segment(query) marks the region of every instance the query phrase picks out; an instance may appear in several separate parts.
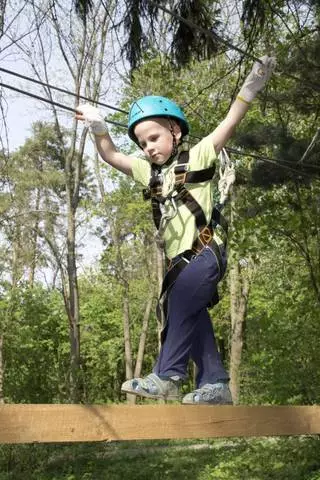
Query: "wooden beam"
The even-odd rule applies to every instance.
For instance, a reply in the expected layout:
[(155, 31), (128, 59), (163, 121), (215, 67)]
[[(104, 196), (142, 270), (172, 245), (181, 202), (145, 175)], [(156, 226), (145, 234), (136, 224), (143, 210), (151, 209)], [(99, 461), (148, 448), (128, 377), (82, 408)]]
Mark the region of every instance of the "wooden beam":
[(197, 406), (165, 405), (100, 405), (42, 404), (0, 404), (0, 444), (45, 442), (80, 442), (157, 439), (236, 437), (320, 434), (320, 406)]

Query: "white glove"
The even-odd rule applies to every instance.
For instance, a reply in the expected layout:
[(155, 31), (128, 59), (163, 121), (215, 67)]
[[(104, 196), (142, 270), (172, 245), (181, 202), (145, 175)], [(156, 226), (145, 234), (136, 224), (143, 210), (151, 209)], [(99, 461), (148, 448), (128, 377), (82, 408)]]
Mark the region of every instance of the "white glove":
[(237, 98), (245, 102), (246, 103), (250, 103), (256, 96), (259, 91), (262, 90), (269, 79), (274, 69), (276, 64), (275, 57), (262, 56), (260, 59), (262, 63), (256, 62), (254, 64), (252, 70), (246, 79), (238, 94)]
[(105, 135), (108, 131), (104, 118), (102, 114), (99, 109), (89, 104), (82, 104), (77, 107), (76, 110), (78, 113), (76, 116), (77, 119), (84, 121), (86, 125), (94, 135), (101, 136)]

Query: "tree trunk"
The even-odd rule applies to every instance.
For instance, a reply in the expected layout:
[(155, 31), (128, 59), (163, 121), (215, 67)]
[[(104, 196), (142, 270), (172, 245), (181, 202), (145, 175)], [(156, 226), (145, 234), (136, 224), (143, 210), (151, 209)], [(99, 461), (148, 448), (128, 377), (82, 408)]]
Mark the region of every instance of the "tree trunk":
[(125, 359), (125, 365), (126, 379), (132, 379), (133, 377), (132, 353), (131, 349), (130, 334), (130, 327), (129, 306), (128, 289), (128, 285), (124, 286), (123, 309), (123, 325), (124, 337)]
[(138, 350), (137, 356), (134, 373), (134, 378), (140, 377), (141, 373), (143, 360), (144, 356), (145, 346), (148, 328), (151, 310), (153, 303), (153, 299), (154, 295), (153, 290), (151, 290), (147, 299), (145, 310), (143, 318), (141, 331)]
[(4, 335), (2, 333), (0, 336), (0, 404), (3, 404), (4, 402), (3, 382), (4, 374), (3, 352)]
[(230, 387), (234, 403), (235, 404), (239, 404), (240, 388), (240, 369), (243, 345), (244, 328), (247, 308), (247, 301), (249, 289), (249, 281), (245, 274), (242, 274), (240, 269), (239, 262), (234, 260), (229, 272), (230, 284), (231, 314), (231, 329), (230, 362)]
[(21, 229), (20, 220), (18, 220), (14, 228), (14, 232), (12, 242), (12, 266), (11, 270), (12, 274), (12, 287), (16, 287), (19, 281), (23, 275), (23, 263), (21, 259), (22, 254), (21, 237)]
[[(125, 358), (125, 364), (126, 380), (133, 379), (133, 366), (131, 345), (130, 336), (130, 323), (129, 300), (129, 287), (127, 283), (124, 284), (123, 309), (123, 326), (124, 336)], [(126, 397), (128, 403), (135, 403), (135, 395), (127, 394)]]
[(70, 328), (69, 332), (70, 342), (70, 400), (75, 403), (79, 402), (80, 398), (80, 331), (79, 327), (80, 323), (79, 298), (75, 245), (75, 232), (76, 228), (75, 223), (75, 208), (74, 210), (70, 204), (68, 211), (67, 255), (67, 264), (69, 292), (69, 310)]
[[(39, 220), (39, 216), (36, 212), (36, 216), (33, 229), (32, 228), (31, 247), (31, 254), (29, 270), (29, 275), (28, 282), (31, 288), (33, 287), (34, 283), (35, 273), (37, 261), (37, 244), (38, 240)], [(40, 204), (40, 200), (41, 196), (40, 189), (37, 189), (36, 196), (35, 212), (39, 211)]]
[[(158, 281), (158, 296), (159, 298), (161, 292), (164, 275), (164, 256), (163, 251), (155, 242), (155, 255), (156, 261), (155, 261), (157, 277)], [(163, 326), (163, 321), (157, 317), (157, 321), (158, 349), (160, 353), (161, 345), (161, 334), (164, 324)]]
[[(148, 328), (151, 310), (153, 302), (153, 291), (151, 291), (147, 300), (147, 301), (143, 318), (138, 350), (135, 367), (134, 371), (133, 378), (137, 378), (141, 376), (142, 367), (144, 358), (145, 346)], [(135, 404), (136, 402), (136, 395), (127, 395), (127, 399), (128, 403)], [(131, 352), (131, 347), (130, 350)]]
[[(246, 316), (249, 287), (249, 278), (245, 271), (240, 267), (238, 251), (230, 251), (230, 269), (229, 273), (230, 291), (230, 304), (231, 326), (230, 355), (230, 388), (234, 404), (238, 404), (240, 395), (240, 369), (243, 345), (244, 329)], [(230, 195), (231, 210), (230, 221), (231, 231), (235, 223), (237, 194), (234, 189)]]
[(306, 263), (309, 273), (311, 284), (313, 287), (318, 303), (320, 304), (320, 288), (319, 273), (320, 261), (319, 224), (320, 223), (316, 222), (316, 226), (313, 226), (313, 231), (316, 231), (318, 239), (317, 255), (312, 255), (312, 250), (310, 246), (310, 234), (311, 226), (306, 217), (304, 213), (305, 209), (301, 197), (300, 188), (297, 182), (294, 184), (295, 188), (296, 197), (299, 207), (300, 227), (303, 241), (299, 244), (302, 255), (305, 259)]
[(7, 0), (0, 0), (0, 38), (2, 37), (4, 32), (5, 18), (5, 13), (7, 4)]

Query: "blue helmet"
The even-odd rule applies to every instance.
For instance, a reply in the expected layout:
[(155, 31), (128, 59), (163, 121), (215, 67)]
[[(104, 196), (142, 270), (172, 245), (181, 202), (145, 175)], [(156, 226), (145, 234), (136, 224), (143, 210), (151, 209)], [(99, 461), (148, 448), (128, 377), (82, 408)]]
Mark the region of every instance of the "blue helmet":
[(130, 108), (128, 120), (128, 136), (136, 143), (138, 143), (134, 131), (135, 127), (140, 121), (154, 117), (168, 117), (177, 120), (181, 128), (182, 136), (187, 135), (189, 131), (189, 125), (183, 112), (177, 104), (165, 97), (159, 96), (145, 96), (134, 102), (133, 103)]

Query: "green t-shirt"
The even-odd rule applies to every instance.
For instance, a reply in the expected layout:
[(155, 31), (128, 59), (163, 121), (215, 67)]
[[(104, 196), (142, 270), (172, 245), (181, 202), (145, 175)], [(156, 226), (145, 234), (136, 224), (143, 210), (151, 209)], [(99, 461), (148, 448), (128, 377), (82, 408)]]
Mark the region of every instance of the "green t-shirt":
[[(172, 258), (186, 250), (191, 249), (192, 245), (198, 234), (195, 222), (195, 217), (185, 205), (178, 201), (176, 214), (171, 202), (168, 199), (162, 207), (162, 214), (169, 217), (172, 216), (165, 224), (165, 228), (162, 233), (162, 237), (164, 241), (166, 257)], [(189, 150), (189, 171), (201, 170), (210, 167), (216, 163), (217, 157), (213, 146), (212, 135), (209, 135)], [(208, 224), (211, 217), (213, 206), (213, 182), (207, 181), (197, 184), (185, 184), (185, 186), (192, 194), (195, 199), (201, 206), (206, 216)], [(146, 187), (149, 185), (151, 174), (151, 166), (148, 160), (143, 158), (133, 158), (132, 169), (134, 180)], [(162, 192), (164, 196), (168, 195), (173, 189), (175, 180), (174, 169), (178, 160), (174, 160), (169, 166), (163, 165), (161, 171), (163, 178)]]

